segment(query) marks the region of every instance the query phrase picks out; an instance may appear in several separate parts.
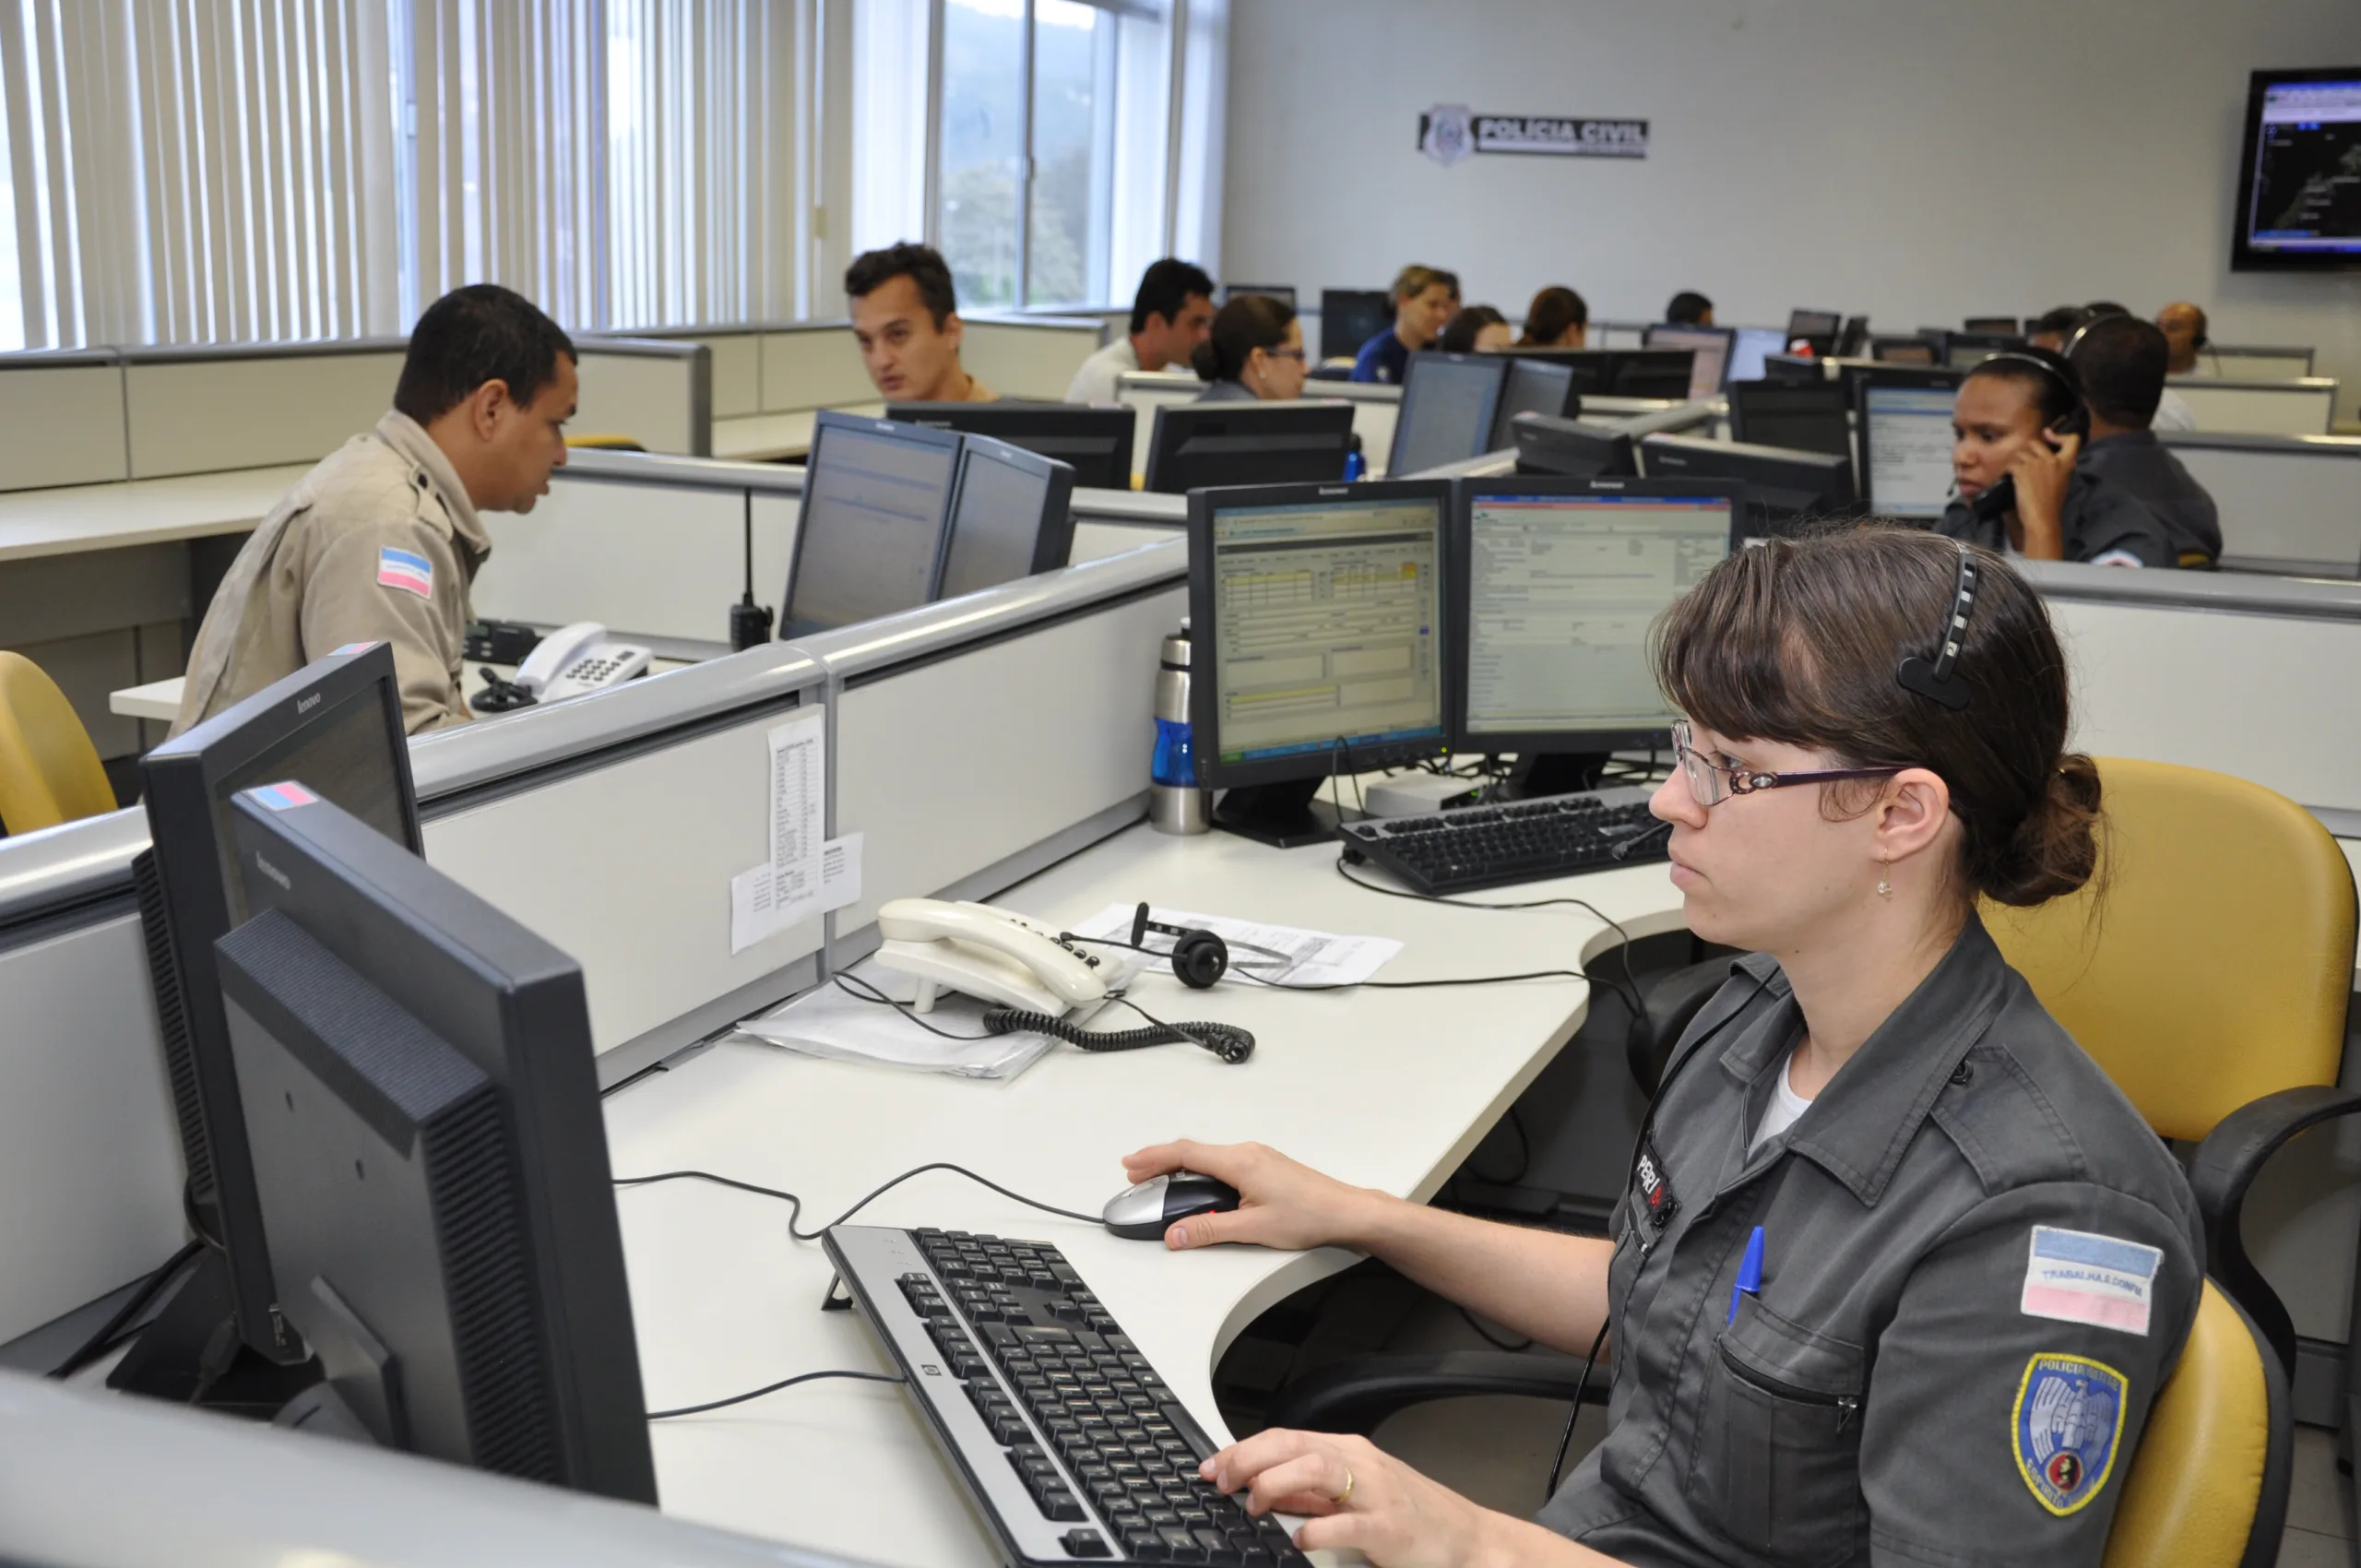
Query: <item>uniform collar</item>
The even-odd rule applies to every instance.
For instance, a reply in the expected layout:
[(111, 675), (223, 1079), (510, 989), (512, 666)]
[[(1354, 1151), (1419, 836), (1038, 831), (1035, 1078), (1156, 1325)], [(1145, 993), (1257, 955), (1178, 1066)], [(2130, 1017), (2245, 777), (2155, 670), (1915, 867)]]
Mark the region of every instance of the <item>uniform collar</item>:
[[(1901, 1163), (1905, 1149), (1969, 1049), (1984, 1033), (2005, 1002), (2006, 962), (1973, 911), (1951, 951), (1833, 1078), (1788, 1136), (1787, 1152), (1810, 1158), (1850, 1189), (1864, 1205), (1876, 1203)], [(1794, 1032), (1775, 1023), (1770, 1028), (1749, 1028), (1724, 1056), (1724, 1067), (1751, 1086), (1784, 1064)], [(1764, 993), (1779, 997), (1779, 1012), (1792, 1018), (1795, 1004), (1786, 977), (1774, 968)], [(1740, 966), (1762, 979), (1752, 965), (1770, 961), (1755, 955)]]
[(387, 410), (374, 427), (378, 437), (411, 463), (414, 471), (433, 485), (452, 525), (454, 536), (479, 558), (489, 554), (492, 541), (450, 460), (421, 425), (399, 410)]
[(2089, 451), (2125, 449), (2135, 447), (2154, 447), (2161, 445), (2153, 429), (2142, 429), (2118, 433), (2088, 441), (2083, 449)]

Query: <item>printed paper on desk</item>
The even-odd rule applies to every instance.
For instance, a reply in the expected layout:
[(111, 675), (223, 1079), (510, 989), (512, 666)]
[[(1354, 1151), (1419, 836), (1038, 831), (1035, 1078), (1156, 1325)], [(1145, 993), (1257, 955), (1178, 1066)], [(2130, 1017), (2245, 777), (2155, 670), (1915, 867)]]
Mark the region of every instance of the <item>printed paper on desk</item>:
[[(1210, 930), (1230, 946), (1230, 965), (1264, 980), (1299, 986), (1358, 984), (1370, 979), (1403, 948), (1400, 942), (1383, 937), (1342, 935), (1150, 906), (1150, 918), (1161, 924)], [(1074, 930), (1078, 936), (1129, 941), (1137, 905), (1111, 905)], [(1145, 944), (1162, 952), (1170, 950), (1171, 939), (1149, 932)]]

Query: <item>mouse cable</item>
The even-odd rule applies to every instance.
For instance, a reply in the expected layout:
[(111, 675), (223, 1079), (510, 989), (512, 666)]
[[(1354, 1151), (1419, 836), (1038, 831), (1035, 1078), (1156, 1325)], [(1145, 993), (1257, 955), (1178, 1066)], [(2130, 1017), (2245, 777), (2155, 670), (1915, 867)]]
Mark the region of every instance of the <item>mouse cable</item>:
[(130, 1336), (130, 1326), (171, 1282), (203, 1252), (206, 1244), (201, 1239), (187, 1242), (141, 1282), (110, 1317), (73, 1352), (43, 1376), (55, 1380), (65, 1379), (107, 1353)]
[(1544, 1494), (1545, 1503), (1555, 1495), (1591, 1375), (1611, 1324), (1611, 1318), (1602, 1323), (1586, 1357), (1583, 1371), (1579, 1377), (1570, 1412), (1551, 1466)]
[[(1385, 887), (1351, 873), (1342, 852), (1334, 863), (1339, 876), (1357, 887), (1380, 895), (1467, 909), (1506, 911), (1568, 906), (1583, 909), (1617, 932), (1622, 943), (1619, 959), (1626, 973), (1625, 983), (1618, 988), (1637, 1016), (1644, 1020), (1647, 1013), (1631, 963), (1631, 951), (1634, 939), (1622, 924), (1588, 901), (1576, 897), (1561, 896), (1533, 900), (1496, 902), (1448, 897)], [(1615, 984), (1601, 977), (1601, 983)]]
[(1191, 1043), (1233, 1064), (1246, 1061), (1257, 1043), (1250, 1032), (1226, 1024), (1194, 1021), (1177, 1026), (1153, 1016), (1118, 992), (1109, 993), (1108, 1000), (1119, 1003), (1145, 1018), (1154, 1028), (1108, 1032), (1087, 1031), (1062, 1018), (995, 1004), (986, 1008), (984, 1035), (959, 1035), (927, 1022), (910, 1004), (898, 1001), (860, 977), (839, 973), (831, 977), (839, 989), (860, 1000), (890, 1005), (918, 1026), (941, 1038), (969, 1043), (1017, 1032), (1038, 1033), (1092, 1052), (1121, 1051), (1174, 1043)]
[(743, 1403), (801, 1384), (823, 1379), (844, 1379), (901, 1384), (908, 1381), (901, 1375), (849, 1370), (823, 1370), (799, 1374), (752, 1391), (698, 1405), (647, 1413), (646, 1419), (651, 1421), (694, 1415)]
[(1025, 1196), (956, 1163), (937, 1160), (896, 1175), (867, 1194), (828, 1224), (808, 1232), (798, 1228), (804, 1202), (797, 1194), (697, 1170), (682, 1170), (641, 1176), (611, 1178), (615, 1187), (633, 1187), (679, 1180), (698, 1180), (787, 1202), (792, 1206), (788, 1231), (792, 1239), (806, 1242), (820, 1240), (827, 1230), (844, 1222), (890, 1189), (919, 1175), (936, 1170), (954, 1171), (1013, 1201), (1047, 1213), (1096, 1225), (1104, 1224), (1103, 1217), (1069, 1210)]

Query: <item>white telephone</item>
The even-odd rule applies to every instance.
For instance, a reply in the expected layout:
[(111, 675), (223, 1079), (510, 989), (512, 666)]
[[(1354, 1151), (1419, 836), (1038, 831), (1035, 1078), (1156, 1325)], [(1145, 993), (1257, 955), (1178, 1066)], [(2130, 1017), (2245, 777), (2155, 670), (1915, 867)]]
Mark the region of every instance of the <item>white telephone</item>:
[(603, 624), (583, 621), (558, 629), (542, 639), (519, 668), (514, 683), (541, 705), (560, 701), (626, 681), (645, 671), (652, 658), (649, 647), (609, 641)]
[(875, 958), (881, 968), (912, 976), (919, 981), (915, 1012), (930, 1013), (941, 991), (954, 991), (1028, 1012), (1061, 1017), (1075, 1006), (1104, 1000), (1109, 990), (1099, 959), (1059, 940), (1055, 932), (1003, 910), (979, 904), (906, 898), (885, 902), (877, 919), (884, 940)]

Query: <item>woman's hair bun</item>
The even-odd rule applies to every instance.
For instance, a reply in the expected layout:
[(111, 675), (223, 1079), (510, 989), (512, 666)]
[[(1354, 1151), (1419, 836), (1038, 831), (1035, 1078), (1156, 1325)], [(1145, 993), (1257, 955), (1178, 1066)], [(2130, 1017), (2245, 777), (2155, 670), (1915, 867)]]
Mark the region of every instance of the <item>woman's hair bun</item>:
[(1218, 351), (1209, 339), (1198, 343), (1192, 351), (1191, 368), (1201, 380), (1210, 383), (1220, 379), (1220, 359)]
[(2090, 881), (2097, 865), (2096, 826), (2101, 814), (2102, 794), (2098, 771), (2091, 756), (2068, 752), (2049, 778), (2044, 798), (2033, 803), (2011, 840), (1995, 850), (1988, 865), (1969, 867), (1980, 893), (2005, 906), (2030, 907), (2075, 892)]

